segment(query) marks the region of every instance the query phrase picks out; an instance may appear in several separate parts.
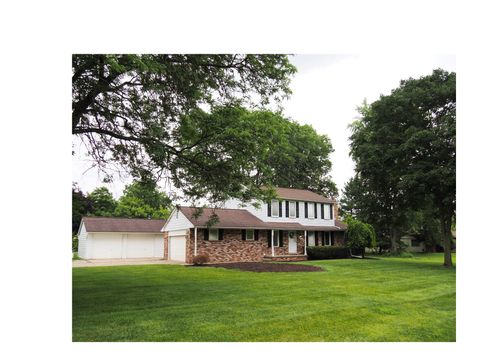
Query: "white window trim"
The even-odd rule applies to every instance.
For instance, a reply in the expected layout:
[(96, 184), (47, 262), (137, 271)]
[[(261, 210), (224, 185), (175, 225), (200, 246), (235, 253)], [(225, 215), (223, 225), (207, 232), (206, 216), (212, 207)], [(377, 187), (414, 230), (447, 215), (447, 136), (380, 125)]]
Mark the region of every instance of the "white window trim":
[[(245, 238), (245, 239), (249, 241), (253, 241), (255, 236), (255, 231), (252, 229), (246, 229)], [(249, 231), (251, 231), (251, 235), (252, 235), (250, 239), (248, 235)]]
[(330, 208), (331, 204), (323, 204), (324, 208), (323, 207), (324, 211), (324, 219), (327, 220), (332, 220), (330, 216)]
[[(280, 247), (280, 243), (279, 232), (278, 230), (274, 230), (274, 234), (273, 243), (273, 247)], [(276, 242), (276, 246), (275, 244)]]
[(328, 245), (325, 238), (325, 245), (323, 246), (331, 246), (331, 232), (325, 232), (325, 234), (328, 234)]
[[(209, 241), (218, 241), (219, 239), (219, 230), (217, 229), (209, 229)], [(216, 238), (213, 238), (213, 233), (217, 233), (215, 235)]]
[[(296, 218), (296, 201), (290, 201), (289, 204), (289, 218)], [(293, 208), (293, 212), (292, 210)]]
[[(280, 211), (279, 207), (280, 205), (278, 200), (272, 200), (271, 203), (271, 216), (274, 217), (279, 217), (279, 211)], [(274, 210), (275, 208), (277, 213), (275, 216), (274, 212)]]
[(315, 216), (315, 203), (308, 202), (307, 204), (308, 212), (308, 217), (309, 219), (313, 219)]

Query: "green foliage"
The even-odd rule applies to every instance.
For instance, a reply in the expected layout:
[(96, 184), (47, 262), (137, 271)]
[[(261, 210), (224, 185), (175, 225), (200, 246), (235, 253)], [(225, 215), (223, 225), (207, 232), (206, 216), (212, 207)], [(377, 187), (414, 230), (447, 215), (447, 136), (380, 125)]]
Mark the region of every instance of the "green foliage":
[(356, 219), (349, 217), (346, 221), (348, 227), (346, 233), (346, 244), (349, 248), (353, 250), (360, 251), (363, 258), (365, 251), (365, 247), (371, 248), (375, 248), (377, 244), (375, 231), (372, 225), (368, 224)]
[(85, 196), (76, 183), (74, 183), (72, 187), (72, 233), (78, 232), (82, 217), (90, 212), (92, 208), (91, 204), (88, 198)]
[(73, 235), (72, 233), (72, 252), (78, 252), (78, 236), (75, 232)]
[(114, 212), (115, 217), (151, 218), (158, 219), (166, 219), (170, 213), (171, 201), (166, 195), (158, 190), (153, 182), (134, 182), (131, 184), (126, 186), (122, 195), (119, 199)]
[[(389, 96), (381, 96), (379, 100), (369, 106), (365, 104), (358, 110), (363, 117), (351, 125), (351, 154), (356, 164), (356, 175), (349, 183), (342, 203), (347, 211), (372, 224), (379, 235), (389, 237), (391, 242), (391, 249), (395, 251), (402, 231), (409, 227), (409, 211), (423, 211), (426, 215), (434, 213), (428, 208), (428, 202), (432, 201), (440, 223), (445, 244), (450, 244), (449, 237), (451, 225), (455, 212), (455, 195), (456, 143), (455, 127), (456, 121), (456, 74), (436, 69), (431, 75), (404, 81)], [(448, 267), (450, 262), (447, 248), (445, 262)]]
[(92, 215), (99, 216), (112, 216), (115, 210), (117, 204), (111, 192), (105, 187), (99, 187), (94, 190), (90, 193), (89, 193), (87, 197), (92, 207)]
[[(160, 176), (168, 177), (174, 182), (183, 184), (200, 181), (199, 185), (186, 189), (185, 195), (195, 198), (207, 196), (214, 202), (231, 197), (247, 197), (259, 192), (265, 195), (268, 190), (256, 189), (260, 179), (244, 175), (256, 163), (247, 156), (237, 156), (242, 150), (250, 152), (257, 147), (265, 148), (254, 139), (247, 140), (249, 129), (229, 122), (228, 118), (221, 119), (201, 114), (200, 107), (212, 110), (218, 107), (229, 108), (244, 104), (253, 104), (265, 105), (272, 100), (277, 101), (290, 94), (289, 82), (296, 70), (285, 55), (177, 55), (73, 55), (72, 62), (73, 71), (72, 80), (73, 94), (72, 129), (74, 134), (82, 137), (89, 153), (105, 172), (107, 165), (115, 163), (125, 167), (136, 179), (153, 178)], [(242, 147), (245, 143), (251, 143), (251, 148)]]
[(307, 246), (307, 254), (309, 259), (311, 260), (334, 259), (350, 258), (350, 252), (349, 248), (340, 246)]

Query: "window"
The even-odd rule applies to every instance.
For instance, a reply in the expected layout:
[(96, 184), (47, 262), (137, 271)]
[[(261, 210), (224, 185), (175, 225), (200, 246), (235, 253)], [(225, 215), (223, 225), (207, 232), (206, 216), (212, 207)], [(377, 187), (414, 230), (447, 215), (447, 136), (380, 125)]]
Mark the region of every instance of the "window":
[(271, 204), (272, 210), (272, 217), (278, 217), (279, 215), (279, 204), (278, 200), (272, 200)]
[(279, 232), (278, 230), (274, 230), (273, 246), (275, 247), (279, 247)]
[(417, 247), (421, 246), (421, 244), (419, 240), (414, 238), (412, 239), (411, 240), (411, 246), (413, 247)]
[(315, 207), (314, 209), (315, 204), (313, 203), (308, 203), (308, 217), (309, 219), (313, 219), (315, 214)]
[(315, 246), (315, 232), (311, 231), (309, 231), (308, 234), (308, 246)]
[(324, 219), (328, 219), (329, 220), (331, 219), (330, 214), (330, 206), (332, 205), (328, 204), (323, 204), (324, 208)]
[(218, 229), (209, 229), (209, 240), (213, 241), (217, 241), (218, 239)]
[(296, 202), (291, 201), (290, 203), (289, 201), (289, 217), (291, 218), (295, 218), (296, 216)]
[(324, 246), (331, 246), (331, 232), (325, 232), (324, 235)]
[(246, 232), (246, 240), (254, 240), (254, 230), (252, 229), (247, 229)]

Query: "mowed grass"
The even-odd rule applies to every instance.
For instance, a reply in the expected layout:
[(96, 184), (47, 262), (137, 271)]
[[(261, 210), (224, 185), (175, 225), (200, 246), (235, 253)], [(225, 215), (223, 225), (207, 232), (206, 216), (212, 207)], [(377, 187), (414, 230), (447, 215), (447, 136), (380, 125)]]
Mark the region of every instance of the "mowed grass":
[(455, 288), (455, 269), (442, 268), (442, 253), (406, 258), (383, 258), (376, 260), (359, 260), (355, 259), (302, 262), (310, 265), (323, 267), (326, 272), (294, 273), (256, 273), (218, 268), (161, 265), (73, 268), (73, 341), (339, 341), (456, 341)]

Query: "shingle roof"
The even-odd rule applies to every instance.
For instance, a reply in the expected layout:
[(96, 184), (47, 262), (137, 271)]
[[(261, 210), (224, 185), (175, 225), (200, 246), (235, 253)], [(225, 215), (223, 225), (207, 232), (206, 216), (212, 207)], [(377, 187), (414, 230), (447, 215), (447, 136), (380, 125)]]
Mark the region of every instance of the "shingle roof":
[(306, 201), (313, 202), (334, 203), (335, 201), (327, 198), (323, 196), (308, 190), (278, 187), (276, 190), (278, 197), (282, 199)]
[[(219, 221), (212, 225), (213, 228), (240, 228), (263, 229), (296, 230), (338, 231), (339, 228), (343, 230), (346, 229), (346, 225), (336, 220), (335, 221), (335, 226), (311, 226), (305, 225), (295, 222), (264, 222), (246, 210), (240, 209), (223, 209), (203, 208), (196, 218), (195, 215), (199, 208), (191, 207), (180, 207), (180, 210), (195, 227), (206, 227), (208, 222), (213, 214), (217, 215)], [(341, 224), (345, 227), (341, 227), (336, 224)]]
[(102, 217), (84, 217), (82, 220), (88, 232), (120, 232), (143, 233), (160, 233), (166, 221), (165, 220), (149, 219), (114, 218)]
[(338, 220), (335, 220), (335, 226), (339, 227), (340, 229), (345, 230), (347, 229), (347, 224), (344, 223)]
[(261, 228), (264, 226), (264, 222), (259, 219), (246, 210), (240, 209), (223, 209), (203, 208), (199, 214), (195, 216), (199, 208), (191, 207), (180, 207), (180, 210), (194, 226), (198, 226), (200, 227), (205, 226), (213, 214), (217, 215), (219, 219), (219, 222), (215, 223), (214, 227), (223, 228)]

